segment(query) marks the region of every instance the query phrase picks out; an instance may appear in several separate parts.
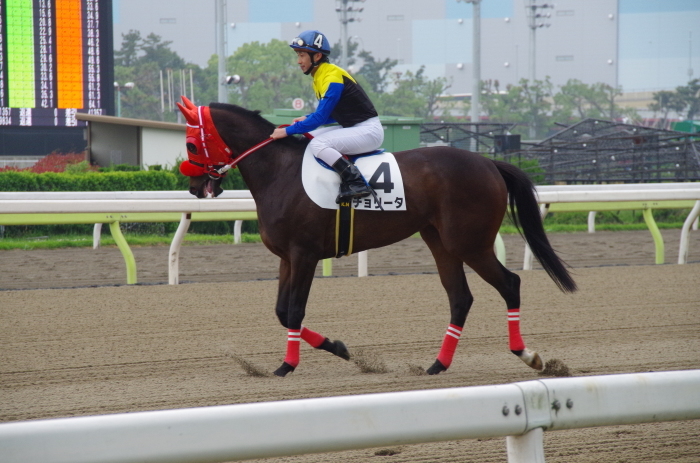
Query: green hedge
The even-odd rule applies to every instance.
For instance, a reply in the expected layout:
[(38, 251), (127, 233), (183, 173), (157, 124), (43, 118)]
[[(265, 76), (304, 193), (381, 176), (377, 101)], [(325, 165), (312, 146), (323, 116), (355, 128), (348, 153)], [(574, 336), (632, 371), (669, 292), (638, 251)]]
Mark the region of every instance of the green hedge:
[(45, 192), (72, 191), (139, 191), (172, 190), (179, 189), (177, 176), (170, 172), (157, 171), (113, 172), (102, 173), (96, 172), (74, 173), (58, 173), (50, 172), (37, 174), (23, 171), (18, 172), (17, 171), (0, 172), (0, 191), (41, 191)]
[[(57, 173), (52, 172), (38, 173), (23, 171), (0, 171), (0, 191), (12, 192), (87, 191), (152, 191), (189, 190), (189, 178), (179, 173), (179, 163), (169, 171), (152, 169), (147, 171), (125, 171), (87, 172), (71, 173), (67, 172)], [(28, 235), (33, 236), (72, 234), (90, 234), (93, 230), (91, 225), (46, 225), (44, 226), (19, 226), (5, 227), (5, 237)], [(193, 222), (189, 230), (194, 233), (213, 234), (232, 234), (233, 222)], [(227, 174), (221, 186), (226, 190), (248, 189), (237, 168)], [(246, 233), (258, 233), (257, 222), (246, 221), (243, 228)], [(177, 223), (166, 223), (164, 228), (167, 233), (173, 233), (177, 227)], [(106, 226), (104, 232), (109, 233)]]

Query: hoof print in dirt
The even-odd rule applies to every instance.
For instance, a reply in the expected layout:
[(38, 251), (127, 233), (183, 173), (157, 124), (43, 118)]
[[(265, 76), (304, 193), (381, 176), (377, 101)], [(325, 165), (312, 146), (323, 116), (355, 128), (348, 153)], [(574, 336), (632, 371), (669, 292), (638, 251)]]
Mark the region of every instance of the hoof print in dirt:
[(377, 456), (391, 456), (396, 455), (401, 453), (401, 449), (380, 449), (376, 451), (375, 451), (374, 455)]
[(353, 362), (355, 363), (362, 373), (386, 373), (389, 371), (384, 362), (376, 353), (369, 352), (362, 350), (358, 350), (353, 358)]
[(541, 376), (569, 377), (573, 375), (569, 367), (562, 361), (558, 359), (551, 359), (545, 363), (544, 368), (539, 374)]
[(226, 355), (235, 361), (244, 371), (248, 376), (257, 377), (269, 377), (270, 375), (269, 373), (238, 356), (233, 354), (227, 353)]
[(408, 364), (408, 371), (410, 375), (417, 376), (421, 376), (426, 375), (428, 374), (426, 370), (422, 367), (418, 365), (412, 364)]

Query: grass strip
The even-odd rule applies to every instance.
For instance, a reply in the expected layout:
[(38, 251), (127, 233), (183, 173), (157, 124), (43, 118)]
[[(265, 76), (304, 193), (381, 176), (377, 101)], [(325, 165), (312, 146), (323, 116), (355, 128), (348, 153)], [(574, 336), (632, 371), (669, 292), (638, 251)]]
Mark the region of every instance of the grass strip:
[[(62, 235), (60, 236), (42, 236), (15, 238), (0, 238), (0, 250), (22, 250), (45, 249), (78, 248), (92, 247), (92, 235)], [(124, 234), (130, 247), (155, 246), (170, 246), (174, 235)], [(223, 244), (233, 244), (233, 235), (186, 234), (184, 241), (185, 246)], [(587, 232), (587, 225), (583, 224), (545, 224), (546, 233), (570, 233)], [(645, 223), (622, 224), (604, 224), (596, 224), (596, 231), (625, 231), (648, 230)], [(250, 234), (244, 233), (241, 237), (242, 243), (261, 243), (260, 234)], [(104, 234), (101, 239), (101, 246), (105, 247), (116, 246), (115, 240), (108, 234)], [(656, 223), (660, 229), (682, 229), (683, 223)], [(519, 233), (513, 225), (502, 225), (500, 233), (506, 235)]]

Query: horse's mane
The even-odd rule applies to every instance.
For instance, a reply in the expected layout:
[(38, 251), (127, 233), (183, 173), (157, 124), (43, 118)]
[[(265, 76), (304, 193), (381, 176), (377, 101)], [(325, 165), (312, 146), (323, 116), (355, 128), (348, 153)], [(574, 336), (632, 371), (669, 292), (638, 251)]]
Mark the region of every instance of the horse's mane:
[[(267, 130), (271, 133), (276, 126), (262, 116), (260, 110), (250, 110), (237, 105), (222, 103), (210, 103), (210, 108), (223, 110), (242, 117), (249, 119), (258, 124), (263, 128)], [(297, 148), (303, 147), (304, 149), (308, 144), (309, 140), (304, 137), (290, 136), (277, 141), (276, 144), (281, 142)]]

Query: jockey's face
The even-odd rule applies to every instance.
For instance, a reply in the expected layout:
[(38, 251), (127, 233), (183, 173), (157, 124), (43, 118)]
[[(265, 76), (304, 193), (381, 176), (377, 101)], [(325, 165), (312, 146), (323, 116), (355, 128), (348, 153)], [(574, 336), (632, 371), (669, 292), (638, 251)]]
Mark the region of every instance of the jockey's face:
[[(296, 50), (297, 58), (297, 62), (300, 68), (304, 73), (308, 72), (312, 65), (310, 54), (306, 51), (300, 50)], [(323, 55), (320, 53), (314, 53), (315, 61), (319, 61)]]

